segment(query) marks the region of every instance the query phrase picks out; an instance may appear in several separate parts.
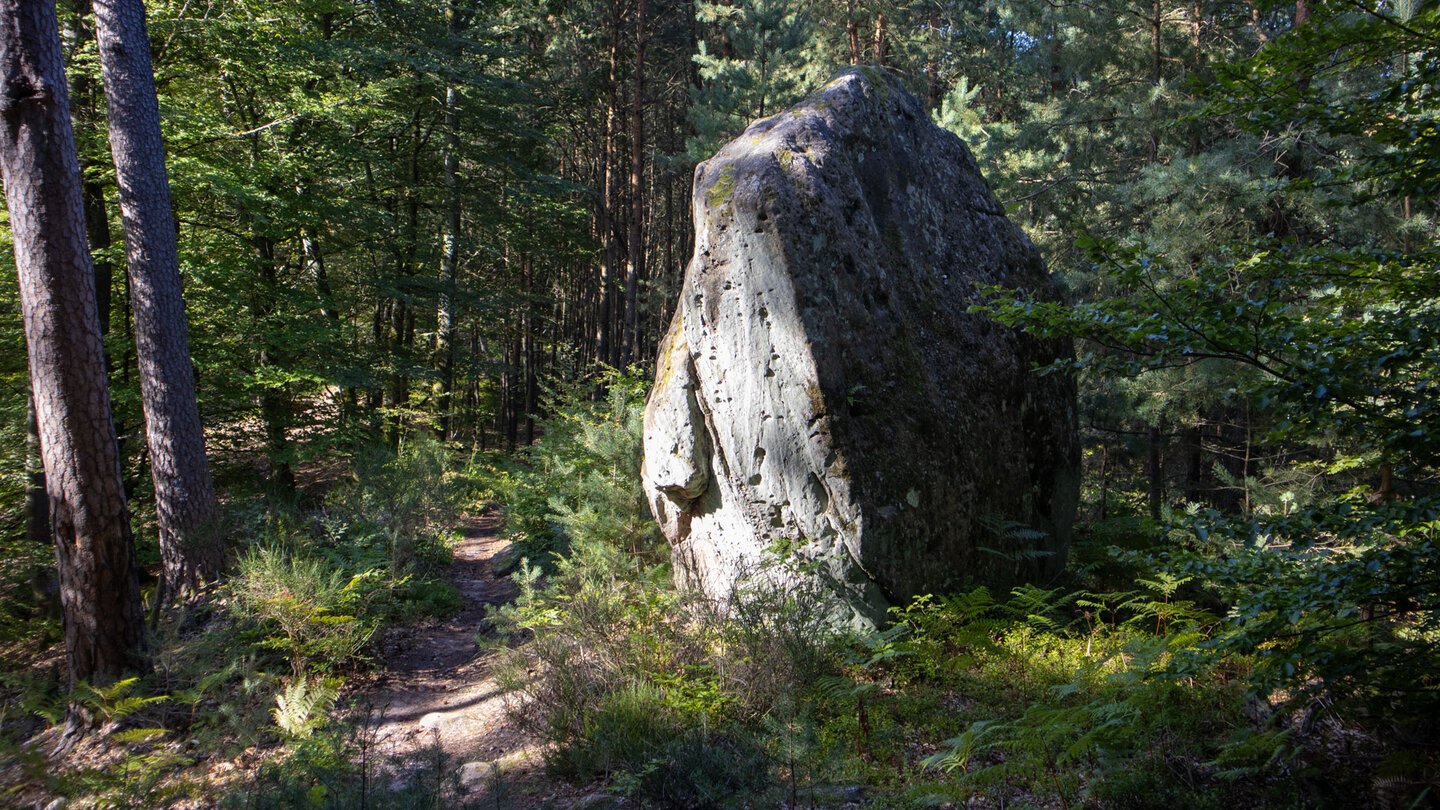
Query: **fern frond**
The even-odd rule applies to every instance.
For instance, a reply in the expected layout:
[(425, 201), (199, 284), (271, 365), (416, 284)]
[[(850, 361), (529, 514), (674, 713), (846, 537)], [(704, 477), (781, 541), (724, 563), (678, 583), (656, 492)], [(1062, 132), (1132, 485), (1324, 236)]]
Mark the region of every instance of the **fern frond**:
[(117, 732), (109, 735), (112, 740), (123, 743), (143, 743), (152, 741), (162, 737), (168, 733), (165, 728), (137, 728)]
[(276, 696), (276, 708), (273, 713), (277, 726), (291, 736), (302, 739), (310, 737), (325, 721), (323, 715), (329, 711), (339, 694), (339, 682), (332, 678), (320, 679), (312, 683), (308, 678), (296, 678)]

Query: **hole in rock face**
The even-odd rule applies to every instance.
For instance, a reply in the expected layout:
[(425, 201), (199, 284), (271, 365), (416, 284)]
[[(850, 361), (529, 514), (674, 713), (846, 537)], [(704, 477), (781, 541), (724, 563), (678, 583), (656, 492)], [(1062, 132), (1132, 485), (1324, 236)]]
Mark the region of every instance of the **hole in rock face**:
[(807, 481), (807, 487), (809, 494), (816, 504), (817, 512), (824, 512), (829, 506), (830, 499), (828, 491), (818, 476), (812, 472)]
[(752, 486), (758, 485), (762, 482), (761, 466), (766, 456), (766, 451), (761, 447), (757, 446), (754, 451), (752, 467), (755, 471), (747, 480), (747, 485)]

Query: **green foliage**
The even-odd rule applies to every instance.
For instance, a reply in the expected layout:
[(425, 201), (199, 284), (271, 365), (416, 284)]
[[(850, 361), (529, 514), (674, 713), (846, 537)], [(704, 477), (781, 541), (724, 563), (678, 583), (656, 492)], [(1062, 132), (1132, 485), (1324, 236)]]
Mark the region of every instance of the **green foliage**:
[[(481, 483), (506, 508), (506, 527), (529, 560), (509, 629), (534, 641), (515, 655), (558, 765), (582, 778), (604, 773), (642, 802), (702, 808), (779, 785), (774, 804), (817, 803), (816, 784), (837, 773), (890, 789), (881, 805), (990, 798), (993, 804), (1232, 807), (1310, 803), (1328, 745), (1306, 721), (1322, 710), (1352, 734), (1380, 729), (1411, 740), (1437, 711), (1436, 437), (1435, 372), (1440, 356), (1435, 226), (1439, 9), (1420, 3), (1310, 3), (1307, 25), (1285, 4), (791, 2), (771, 0), (650, 6), (649, 72), (639, 99), (628, 7), (589, 3), (456, 8), (430, 3), (337, 8), (224, 0), (204, 8), (166, 1), (151, 6), (203, 412), (223, 455), (264, 453), (277, 468), (356, 449), (356, 480), (330, 491), (318, 513), (270, 512), (228, 590), (232, 612), (202, 608), (162, 624), (154, 682), (80, 690), (70, 698), (105, 720), (168, 726), (240, 747), (274, 742), (273, 718), (295, 740), (231, 801), (253, 807), (438, 806), (451, 801), (444, 766), (389, 792), (365, 769), (366, 732), (332, 725), (314, 673), (343, 670), (383, 619), (454, 611), (458, 593), (423, 580), (444, 565), (455, 516)], [(488, 431), (528, 408), (524, 382), (571, 341), (588, 358), (597, 305), (595, 232), (624, 233), (631, 201), (645, 206), (643, 324), (677, 283), (671, 233), (685, 234), (684, 185), (654, 154), (706, 156), (756, 116), (773, 114), (848, 61), (885, 62), (924, 97), (935, 120), (968, 138), (998, 195), (1075, 293), (1072, 306), (992, 292), (985, 313), (1045, 336), (1081, 338), (1082, 421), (1089, 439), (1084, 507), (1099, 515), (1074, 545), (1080, 584), (927, 596), (896, 613), (897, 625), (857, 641), (832, 631), (824, 594), (755, 583), (723, 607), (677, 593), (637, 483), (643, 383), (616, 375), (557, 388), (540, 407), (539, 441), (517, 461), (477, 455), (465, 475), (451, 472), (451, 446), (424, 437), (427, 424), (485, 445)], [(12, 266), (0, 258), (0, 589), (0, 644), (33, 658), (59, 635), (26, 593), (29, 569), (52, 552), (18, 541), (26, 380)], [(112, 777), (96, 772), (85, 791), (123, 807), (167, 804), (174, 741), (140, 728), (114, 738), (127, 752)], [(139, 424), (124, 287), (119, 285), (109, 346), (118, 423)], [(62, 716), (66, 703), (37, 677), (5, 674), (9, 732)], [(86, 178), (109, 184), (102, 127), (76, 115)], [(641, 200), (585, 188), (614, 178), (632, 148), (643, 155)], [(1009, 547), (1029, 529), (997, 522), (986, 550), (1017, 570), (1032, 561)], [(1383, 776), (1422, 786), (1435, 772), (1424, 756)], [(126, 440), (136, 505), (145, 499), (143, 452)], [(441, 309), (472, 332), (441, 351)], [(1238, 711), (1243, 691), (1281, 711), (1258, 720)], [(94, 43), (75, 42), (71, 69), (94, 74)], [(1372, 503), (1353, 486), (1380, 469), (1385, 479)], [(436, 273), (450, 243), (461, 258), (452, 279)], [(648, 134), (618, 125), (633, 101)], [(546, 176), (562, 163), (576, 184)]]
[(191, 779), (185, 778), (183, 770), (194, 763), (190, 758), (181, 754), (173, 740), (167, 740), (167, 731), (157, 728), (138, 728), (109, 734), (107, 740), (121, 752), (116, 760), (104, 767), (82, 770), (66, 776), (59, 787), (68, 795), (84, 797), (93, 806), (126, 810), (144, 810), (148, 808), (170, 806), (200, 794), (201, 786)]
[(37, 594), (35, 584), (52, 576), (55, 563), (53, 548), (35, 545), (25, 537), (0, 535), (0, 617), (5, 618), (0, 624), (0, 644), (29, 643), (43, 643), (46, 638), (58, 636), (58, 620), (46, 614), (48, 606), (39, 599), (44, 594)]
[(622, 792), (665, 808), (705, 810), (728, 806), (757, 795), (767, 786), (770, 761), (746, 734), (718, 733), (703, 729), (692, 729), (656, 748), (651, 758), (637, 769), (619, 775), (617, 785)]
[(794, 694), (834, 671), (838, 637), (822, 595), (807, 589), (779, 589), (761, 576), (727, 605), (713, 605), (697, 594), (677, 592), (669, 585), (668, 566), (649, 564), (615, 545), (594, 541), (573, 544), (570, 555), (557, 558), (554, 574), (541, 584), (539, 571), (526, 564), (516, 576), (522, 590), (515, 604), (501, 612), (502, 626), (512, 634), (529, 634), (529, 642), (511, 651), (504, 682), (527, 698), (516, 720), (549, 742), (548, 761), (557, 772), (577, 781), (607, 775), (626, 791), (666, 806), (717, 807), (723, 797), (746, 795), (768, 782), (776, 742), (765, 721)]
[(286, 654), (293, 678), (300, 679), (313, 667), (329, 671), (348, 663), (363, 650), (377, 628), (377, 617), (370, 613), (370, 604), (386, 591), (382, 571), (374, 570), (347, 576), (344, 572), (330, 568), (325, 561), (304, 552), (275, 545), (255, 548), (242, 557), (228, 585), (238, 616), (256, 623), (264, 634), (259, 645)]
[(1266, 696), (1284, 689), (1296, 705), (1320, 695), (1332, 700), (1356, 699), (1400, 722), (1433, 713), (1440, 705), (1440, 685), (1434, 678), (1440, 664), (1440, 576), (1440, 506), (1432, 498), (1408, 503), (1371, 504), (1358, 494), (1334, 504), (1264, 520), (1238, 521), (1200, 510), (1179, 522), (1175, 530), (1190, 539), (1190, 547), (1154, 555), (1145, 562), (1162, 567), (1162, 576), (1195, 577), (1231, 605), (1222, 630), (1198, 653), (1208, 660), (1242, 656), (1253, 663), (1250, 678), (1255, 693)]
[[(449, 563), (448, 544), (457, 516), (475, 501), (474, 484), (467, 474), (455, 470), (448, 446), (424, 433), (408, 438), (396, 453), (381, 445), (366, 445), (355, 455), (355, 484), (329, 495), (330, 514), (345, 516), (354, 524), (350, 531), (375, 531), (385, 535), (390, 568), (397, 573), (436, 567)], [(340, 526), (327, 527), (332, 535), (345, 533)]]
[(457, 783), (457, 766), (436, 747), (409, 756), (387, 760), (379, 755), (376, 736), (378, 725), (367, 721), (355, 725), (321, 728), (311, 735), (294, 741), (277, 756), (263, 763), (247, 780), (234, 786), (218, 805), (229, 810), (288, 810), (292, 808), (312, 808), (316, 810), (346, 810), (363, 807), (379, 810), (433, 810), (437, 808), (463, 806)]
[(356, 481), (331, 493), (324, 510), (308, 518), (281, 508), (254, 518), (255, 542), (240, 558), (226, 586), (233, 615), (253, 631), (252, 638), (261, 649), (281, 652), (289, 664), (292, 683), (315, 671), (331, 673), (362, 659), (365, 647), (383, 620), (416, 615), (448, 615), (460, 607), (460, 596), (451, 584), (420, 579), (409, 572), (437, 568), (449, 562), (448, 542), (461, 509), (473, 497), (469, 479), (451, 472), (448, 451), (438, 442), (417, 437), (397, 454), (375, 449), (364, 454)]
[(659, 687), (648, 684), (632, 684), (615, 691), (601, 695), (593, 710), (585, 713), (580, 731), (571, 743), (560, 747), (550, 764), (558, 773), (574, 777), (582, 777), (592, 774), (608, 775), (620, 771), (636, 772), (642, 770), (660, 751), (682, 735), (686, 718), (666, 697)]
[(1355, 453), (1373, 453), (1404, 470), (1418, 471), (1440, 459), (1440, 448), (1431, 429), (1433, 369), (1440, 361), (1440, 290), (1432, 274), (1415, 272), (1434, 263), (1434, 255), (1362, 248), (1344, 251), (1287, 249), (1223, 252), (1209, 259), (1200, 272), (1175, 267), (1171, 259), (1153, 256), (1140, 247), (1093, 244), (1111, 282), (1134, 292), (1130, 295), (1071, 305), (1039, 302), (992, 288), (993, 304), (980, 308), (1000, 320), (1046, 337), (1081, 336), (1097, 348), (1074, 361), (1077, 368), (1108, 376), (1136, 376), (1160, 369), (1223, 361), (1255, 369), (1260, 376), (1239, 378), (1245, 394), (1267, 404), (1275, 419), (1274, 437), (1329, 436), (1346, 441)]
[(293, 679), (277, 696), (274, 716), (276, 725), (290, 737), (298, 739), (308, 739), (326, 722), (326, 717), (339, 694), (340, 680), (333, 678), (324, 678), (313, 680), (307, 677)]
[(120, 680), (105, 686), (96, 687), (82, 681), (70, 694), (70, 702), (91, 711), (106, 724), (118, 722), (145, 708), (168, 700), (168, 696), (135, 694), (141, 679), (134, 677)]
[(697, 134), (687, 142), (687, 152), (694, 161), (709, 159), (725, 142), (740, 134), (752, 120), (779, 113), (810, 91), (831, 71), (828, 66), (811, 64), (806, 58), (806, 49), (812, 41), (813, 24), (803, 5), (785, 0), (743, 0), (733, 3), (700, 2), (696, 6), (696, 16), (703, 33), (694, 58), (701, 83), (692, 89), (691, 119)]
[(962, 75), (947, 95), (942, 99), (940, 108), (932, 113), (936, 124), (958, 136), (970, 147), (978, 150), (987, 134), (983, 127), (984, 107), (975, 105), (982, 89), (979, 85), (971, 87), (969, 78)]
[[(598, 378), (561, 386), (548, 396), (547, 409), (551, 415), (540, 422), (540, 439), (522, 451), (519, 460), (476, 475), (503, 509), (505, 529), (521, 554), (550, 571), (555, 556), (581, 544), (604, 544), (651, 563), (668, 560), (668, 551), (651, 517), (639, 483), (643, 413), (648, 382), (609, 371)], [(596, 399), (597, 387), (604, 393)]]
[[(955, 775), (964, 791), (997, 794), (1018, 784), (1068, 805), (1104, 791), (1114, 778), (1130, 779), (1138, 769), (1169, 783), (1164, 769), (1169, 758), (1212, 756), (1226, 745), (1221, 729), (1209, 724), (1214, 717), (1239, 718), (1238, 689), (1209, 669), (1207, 685), (1164, 676), (1170, 661), (1205, 640), (1204, 624), (1213, 620), (1176, 596), (1179, 582), (1159, 578), (1140, 591), (1108, 594), (1070, 593), (1027, 586), (1016, 588), (1006, 602), (997, 602), (986, 588), (950, 597), (922, 597), (896, 614), (898, 624), (877, 638), (857, 671), (872, 679), (883, 673), (910, 692), (932, 684), (960, 693), (967, 702), (980, 702), (965, 714), (975, 717), (923, 764)], [(870, 726), (885, 704), (871, 689)]]
[[(723, 673), (708, 664), (706, 652), (715, 634), (700, 623), (702, 606), (663, 586), (663, 573), (639, 568), (633, 559), (610, 546), (592, 542), (577, 547), (571, 556), (558, 559), (556, 572), (543, 589), (537, 587), (527, 565), (518, 576), (523, 588), (515, 604), (501, 611), (502, 624), (512, 633), (529, 632), (532, 641), (511, 653), (509, 684), (529, 698), (521, 720), (555, 746), (554, 765), (574, 777), (609, 772), (623, 762), (634, 768), (687, 726), (722, 723), (734, 700), (722, 691)], [(626, 739), (614, 747), (599, 737), (620, 732)], [(532, 668), (542, 674), (540, 678), (520, 678)]]

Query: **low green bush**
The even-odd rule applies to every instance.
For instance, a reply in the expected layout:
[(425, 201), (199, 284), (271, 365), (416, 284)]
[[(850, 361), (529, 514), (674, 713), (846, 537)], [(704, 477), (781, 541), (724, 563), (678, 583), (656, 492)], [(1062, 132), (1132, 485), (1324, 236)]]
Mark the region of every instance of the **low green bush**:
[(1142, 563), (1180, 577), (1193, 578), (1230, 607), (1218, 634), (1190, 659), (1199, 668), (1219, 658), (1243, 658), (1251, 663), (1249, 681), (1258, 695), (1286, 694), (1289, 707), (1298, 708), (1318, 698), (1343, 703), (1424, 734), (1432, 744), (1440, 743), (1440, 729), (1425, 720), (1440, 713), (1440, 518), (1440, 497), (1376, 504), (1359, 492), (1319, 508), (1239, 522), (1199, 508), (1176, 519), (1170, 530), (1177, 542), (1172, 547), (1139, 557)]
[[(607, 544), (655, 564), (668, 560), (668, 550), (651, 517), (640, 487), (641, 441), (644, 405), (649, 383), (614, 371), (555, 389), (547, 394), (545, 411), (551, 415), (541, 421), (538, 440), (514, 458), (492, 459), (490, 465), (476, 465), (473, 475), (489, 498), (501, 506), (505, 532), (532, 564), (551, 570), (555, 556), (566, 554), (575, 543), (592, 542)], [(601, 398), (592, 397), (597, 390), (604, 390)]]
[(386, 593), (385, 573), (376, 569), (353, 575), (332, 568), (322, 559), (302, 551), (276, 545), (254, 548), (241, 558), (227, 586), (237, 618), (255, 623), (262, 634), (258, 645), (284, 653), (290, 665), (292, 678), (303, 678), (312, 668), (330, 672), (351, 662), (363, 650), (378, 626), (378, 617), (370, 605)]
[(352, 810), (359, 807), (375, 810), (434, 810), (438, 808), (463, 806), (463, 797), (458, 784), (458, 764), (434, 747), (403, 758), (384, 757), (376, 738), (377, 725), (370, 717), (362, 722), (346, 724), (325, 723), (303, 738), (293, 739), (280, 755), (267, 760), (247, 778), (227, 791), (219, 806), (228, 810), (290, 810), (297, 807), (312, 810)]
[(649, 759), (638, 767), (621, 774), (616, 782), (621, 791), (646, 803), (676, 810), (706, 810), (745, 803), (760, 795), (769, 784), (770, 759), (749, 735), (735, 732), (712, 732), (702, 728), (688, 730), (677, 736), (673, 735), (661, 746), (655, 747)]
[(408, 437), (397, 452), (384, 445), (366, 445), (356, 452), (354, 484), (338, 488), (327, 497), (326, 513), (354, 532), (383, 537), (390, 569), (398, 574), (423, 573), (449, 565), (448, 547), (459, 515), (477, 501), (477, 483), (467, 471), (457, 471), (448, 446), (426, 434)]

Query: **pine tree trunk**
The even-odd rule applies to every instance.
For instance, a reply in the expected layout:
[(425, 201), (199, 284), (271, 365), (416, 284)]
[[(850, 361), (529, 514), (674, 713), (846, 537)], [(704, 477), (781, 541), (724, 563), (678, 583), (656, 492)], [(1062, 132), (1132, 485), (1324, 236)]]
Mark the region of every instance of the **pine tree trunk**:
[(647, 0), (638, 0), (636, 14), (636, 43), (634, 89), (631, 122), (631, 163), (630, 180), (631, 210), (629, 226), (623, 345), (619, 367), (628, 367), (633, 360), (636, 336), (638, 287), (645, 253), (642, 238), (642, 224), (644, 216), (643, 182), (644, 178), (644, 90)]
[[(1153, 18), (1150, 20), (1152, 29), (1151, 84), (1158, 88), (1162, 80), (1162, 27), (1164, 10), (1159, 0), (1154, 0), (1152, 7)], [(1158, 92), (1152, 104), (1151, 138), (1151, 161), (1159, 160), (1160, 141), (1159, 102)]]
[(859, 29), (858, 22), (855, 16), (855, 0), (847, 0), (846, 7), (846, 18), (845, 22), (848, 39), (850, 64), (859, 64), (860, 60)]
[[(441, 281), (436, 331), (436, 366), (439, 373), (439, 389), (436, 405), (441, 440), (449, 440), (453, 434), (451, 403), (454, 380), (454, 337), (456, 325), (455, 299), (457, 287), (461, 217), (461, 201), (459, 191), (459, 107), (461, 100), (460, 89), (453, 84), (446, 89), (444, 121), (446, 139), (444, 153), (444, 184), (446, 195), (442, 242)], [(453, 43), (465, 27), (465, 20), (456, 7), (447, 7), (445, 15), (448, 32)]]
[(96, 31), (106, 94), (110, 139), (124, 230), (142, 399), (157, 507), (160, 547), (167, 593), (178, 596), (218, 577), (224, 561), (223, 543), (217, 529), (218, 508), (206, 456), (203, 431), (197, 405), (162, 134), (142, 0), (95, 0)]
[[(397, 257), (397, 286), (407, 293), (411, 286), (410, 279), (414, 276), (419, 234), (419, 158), (424, 138), (421, 111), (417, 108), (412, 117), (407, 161), (404, 211), (405, 215), (400, 251)], [(392, 353), (403, 370), (410, 365), (410, 352), (413, 336), (413, 314), (405, 297), (396, 297), (393, 301), (391, 313), (391, 326), (393, 333)], [(390, 403), (393, 409), (388, 440), (392, 449), (399, 449), (405, 422), (404, 409), (408, 406), (410, 398), (410, 377), (402, 370), (393, 376), (390, 393)], [(417, 82), (415, 90), (417, 99), (423, 89)]]
[(1153, 519), (1160, 520), (1164, 498), (1164, 479), (1162, 446), (1163, 434), (1161, 425), (1151, 425), (1148, 430), (1148, 461), (1147, 465), (1149, 513)]
[(882, 12), (877, 15), (874, 39), (874, 64), (882, 68), (886, 65), (887, 53), (886, 26), (888, 17)]
[(609, 92), (606, 114), (605, 138), (602, 147), (602, 194), (599, 227), (603, 248), (603, 261), (600, 278), (600, 292), (597, 339), (599, 360), (605, 363), (614, 363), (612, 355), (616, 350), (613, 333), (614, 287), (618, 262), (618, 248), (615, 237), (616, 189), (617, 181), (614, 166), (614, 142), (618, 134), (619, 102), (618, 69), (621, 8), (618, 0), (612, 0), (612, 18), (609, 63)]
[(447, 138), (444, 159), (444, 179), (446, 190), (446, 204), (442, 242), (441, 273), (441, 286), (437, 311), (435, 364), (439, 374), (439, 389), (436, 405), (441, 440), (451, 439), (451, 394), (454, 383), (454, 359), (455, 301), (459, 255), (459, 233), (461, 221), (460, 197), (458, 191), (459, 151), (458, 119), (459, 89), (453, 86), (447, 88), (445, 120)]
[(1051, 95), (1059, 97), (1065, 93), (1062, 58), (1063, 54), (1063, 44), (1058, 23), (1050, 25), (1049, 70), (1049, 83)]
[(535, 341), (539, 311), (539, 289), (534, 276), (535, 270), (530, 258), (526, 255), (522, 260), (522, 271), (526, 293), (530, 302), (523, 320), (523, 334), (524, 390), (523, 409), (525, 421), (525, 445), (534, 444), (535, 432), (534, 414), (537, 406), (538, 388), (538, 379), (536, 366), (537, 354)]
[[(86, 230), (94, 269), (97, 309), (102, 337), (108, 334), (111, 309), (111, 289), (113, 282), (113, 269), (109, 261), (98, 254), (112, 246), (103, 185), (99, 180), (86, 176), (86, 156), (78, 155), (81, 166), (82, 198), (85, 212)], [(72, 124), (75, 131), (86, 131), (100, 119), (96, 106), (94, 81), (84, 67), (74, 65), (69, 78)], [(64, 22), (63, 40), (67, 49), (80, 47), (92, 37), (93, 32), (85, 23), (85, 17), (93, 12), (89, 0), (72, 0)], [(112, 369), (108, 353), (106, 359), (107, 370)]]
[[(294, 493), (296, 484), (290, 458), (291, 452), (288, 429), (291, 417), (290, 389), (283, 383), (278, 385), (268, 384), (262, 389), (259, 399), (261, 420), (266, 439), (266, 453), (271, 465), (271, 486), (277, 495), (286, 496)], [(259, 368), (284, 366), (280, 359), (282, 346), (276, 336), (279, 326), (276, 322), (279, 282), (274, 243), (264, 235), (252, 235), (252, 246), (256, 252), (261, 276), (259, 285), (252, 299), (255, 326), (261, 337), (262, 344), (258, 360)], [(242, 210), (241, 219), (249, 219)]]
[(143, 617), (133, 544), (114, 433), (95, 300), (93, 269), (86, 245), (84, 213), (54, 3), (0, 0), (0, 167), (9, 211), (34, 398), (57, 556), (70, 682), (106, 683), (146, 665)]

